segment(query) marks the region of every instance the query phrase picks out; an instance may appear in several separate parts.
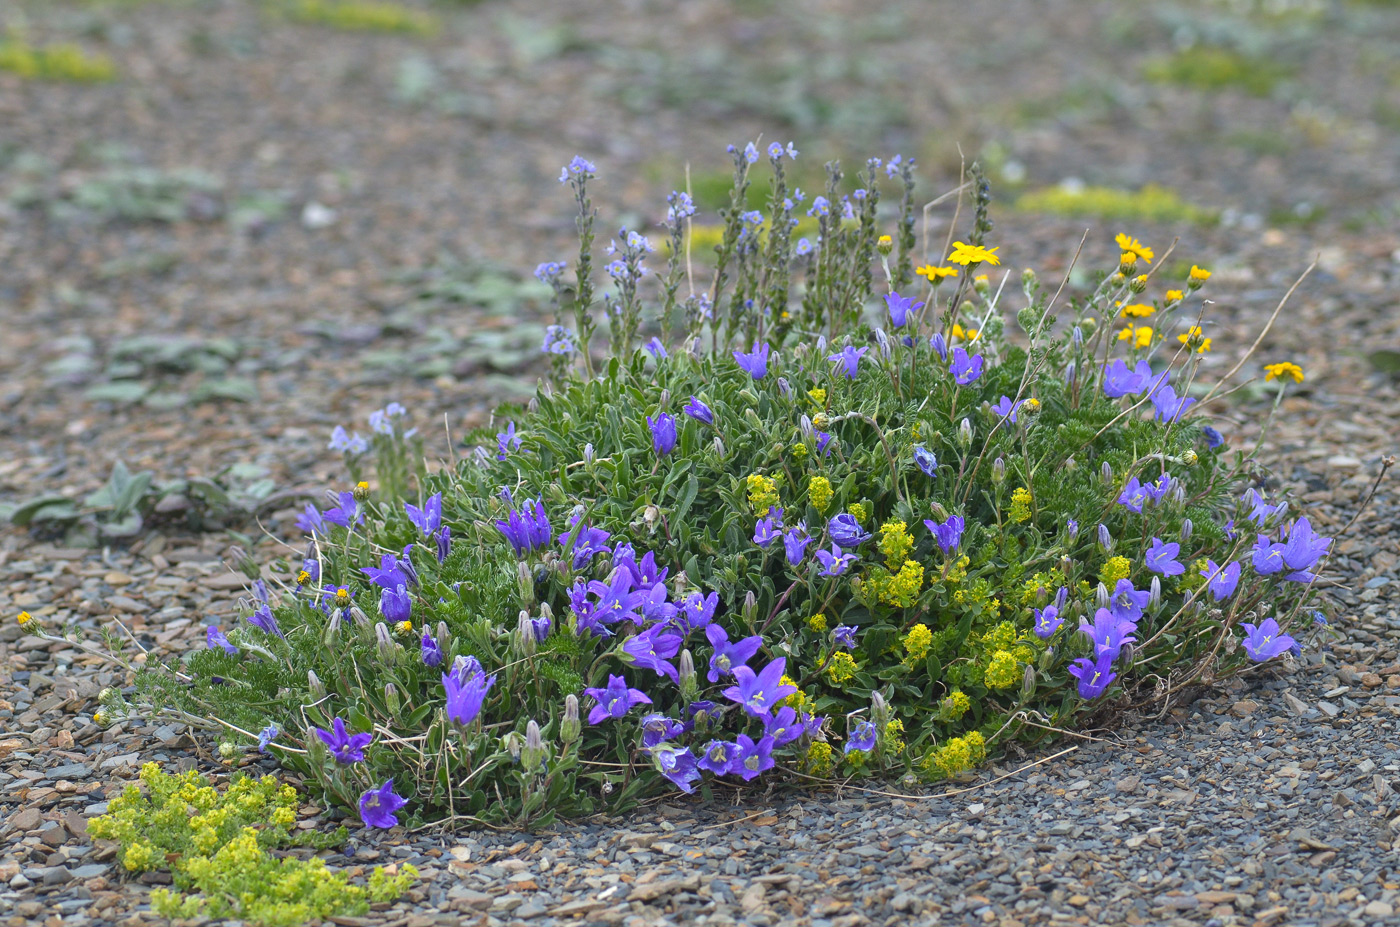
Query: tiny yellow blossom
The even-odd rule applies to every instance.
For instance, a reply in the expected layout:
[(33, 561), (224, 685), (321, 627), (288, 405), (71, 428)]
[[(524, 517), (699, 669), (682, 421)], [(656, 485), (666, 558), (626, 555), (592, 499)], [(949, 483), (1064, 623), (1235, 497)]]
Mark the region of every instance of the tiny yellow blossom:
[(17, 617), (18, 624), (22, 627), (34, 620), (32, 615), (26, 611), (21, 611)]
[(1198, 326), (1191, 326), (1187, 332), (1176, 337), (1179, 343), (1196, 346), (1197, 353), (1205, 353), (1211, 350), (1212, 339), (1204, 336), (1202, 329)]
[(961, 241), (954, 241), (954, 252), (948, 258), (949, 262), (966, 266), (977, 263), (985, 262), (993, 266), (998, 266), (1000, 262), (999, 258), (996, 254), (997, 247), (989, 249), (982, 246), (967, 244)]
[(845, 651), (836, 651), (831, 657), (826, 668), (826, 673), (831, 683), (839, 685), (853, 678), (856, 670), (855, 658)]
[(1184, 299), (1184, 293), (1180, 290), (1168, 290), (1164, 295), (1165, 303), (1170, 304), (1180, 302)]
[(1126, 234), (1120, 233), (1115, 238), (1116, 243), (1122, 252), (1134, 254), (1134, 261), (1139, 258), (1150, 265), (1154, 257), (1154, 251), (1150, 248), (1141, 244), (1137, 239)]
[(825, 633), (827, 629), (827, 617), (823, 614), (819, 613), (808, 616), (807, 625), (810, 630), (816, 633)]
[(932, 265), (925, 265), (916, 269), (916, 273), (928, 279), (931, 283), (936, 284), (948, 277), (954, 277), (958, 276), (959, 272), (956, 268), (950, 267), (943, 267)]
[(939, 704), (939, 714), (945, 720), (956, 720), (971, 709), (971, 702), (969, 697), (959, 689), (954, 689), (950, 694), (942, 699)]
[(992, 689), (1004, 689), (1012, 687), (1021, 681), (1022, 674), (1018, 667), (1016, 658), (1012, 653), (1005, 650), (997, 650), (994, 655), (984, 674), (985, 683)]
[(1131, 563), (1126, 557), (1119, 555), (1107, 560), (1100, 573), (1100, 578), (1106, 586), (1112, 589), (1119, 580), (1127, 578), (1131, 570)]
[(1029, 506), (1033, 500), (1033, 496), (1030, 490), (1024, 487), (1020, 487), (1012, 492), (1012, 505), (1008, 515), (1014, 523), (1020, 523), (1028, 520), (1031, 514)]
[(799, 461), (805, 459), (808, 454), (808, 450), (805, 444), (801, 442), (797, 442), (790, 446), (790, 451), (793, 457)]
[(806, 769), (809, 774), (820, 777), (828, 775), (833, 767), (833, 747), (825, 741), (814, 741), (808, 749), (805, 760)]
[(977, 329), (971, 328), (964, 330), (959, 324), (955, 323), (952, 329), (952, 338), (958, 340), (965, 340), (969, 342), (977, 340), (979, 332)]
[(1193, 264), (1189, 273), (1187, 284), (1189, 290), (1194, 290), (1200, 288), (1211, 275), (1210, 271), (1200, 268)]
[(1283, 362), (1264, 366), (1267, 373), (1265, 378), (1266, 382), (1285, 376), (1291, 376), (1295, 381), (1301, 383), (1304, 379), (1304, 373), (1301, 367), (1291, 362)]
[(903, 639), (903, 645), (906, 652), (906, 663), (913, 664), (925, 658), (933, 640), (932, 633), (925, 624), (920, 623), (915, 625)]
[(830, 504), (833, 497), (832, 487), (827, 477), (819, 475), (813, 475), (809, 481), (808, 491), (810, 504), (820, 512), (824, 512)]
[(408, 634), (413, 632), (413, 625), (411, 621), (406, 620), (397, 623), (395, 626), (396, 632), (403, 634)]
[(1142, 318), (1147, 318), (1154, 314), (1156, 310), (1153, 306), (1145, 304), (1134, 304), (1123, 307), (1120, 316), (1125, 318), (1129, 317)]
[(311, 580), (311, 574), (306, 570), (302, 570), (297, 573), (296, 581), (298, 585), (304, 585)]
[(337, 605), (343, 606), (349, 602), (351, 597), (349, 591), (344, 587), (338, 587), (335, 592), (334, 595)]
[(858, 522), (863, 522), (867, 516), (867, 510), (864, 504), (859, 502), (855, 502), (850, 504), (847, 508), (847, 512), (855, 517)]
[(814, 404), (821, 406), (825, 404), (827, 397), (827, 391), (823, 388), (818, 387), (808, 391), (808, 395)]

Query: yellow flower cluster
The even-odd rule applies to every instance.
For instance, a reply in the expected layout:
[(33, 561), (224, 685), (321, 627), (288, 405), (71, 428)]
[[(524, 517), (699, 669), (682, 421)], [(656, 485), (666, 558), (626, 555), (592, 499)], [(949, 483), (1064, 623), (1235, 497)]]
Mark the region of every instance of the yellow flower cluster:
[(814, 706), (803, 690), (799, 687), (797, 681), (784, 674), (781, 678), (780, 685), (794, 687), (795, 691), (780, 701), (779, 705), (791, 707), (799, 715), (804, 714), (812, 714)]
[(780, 500), (776, 481), (769, 477), (758, 474), (751, 474), (747, 478), (748, 501), (756, 514), (760, 516), (768, 515), (772, 508), (777, 506)]
[(858, 522), (864, 522), (867, 517), (867, 508), (863, 503), (858, 502), (849, 504), (846, 511), (855, 517)]
[(1203, 330), (1198, 326), (1192, 325), (1185, 334), (1176, 336), (1179, 343), (1188, 345), (1196, 348), (1197, 353), (1205, 353), (1211, 350), (1212, 339), (1204, 336)]
[(1021, 675), (1016, 658), (1011, 652), (1004, 650), (998, 650), (994, 654), (984, 673), (984, 678), (988, 687), (995, 689), (1004, 689), (1012, 687), (1021, 681)]
[(1165, 292), (1164, 297), (1165, 302), (1169, 305), (1181, 302), (1184, 298), (1184, 293), (1180, 290), (1169, 290)]
[(945, 777), (951, 777), (973, 766), (985, 758), (985, 741), (980, 732), (973, 731), (961, 737), (950, 738), (943, 746), (930, 751), (923, 763), (925, 770), (941, 773)]
[(1193, 264), (1188, 277), (1188, 289), (1194, 290), (1200, 288), (1206, 280), (1210, 278), (1211, 272), (1201, 268)]
[(1115, 238), (1115, 242), (1122, 252), (1132, 253), (1134, 260), (1140, 258), (1146, 263), (1150, 264), (1154, 257), (1154, 250), (1142, 244), (1135, 238), (1121, 232)]
[(826, 615), (818, 613), (808, 617), (807, 622), (808, 629), (816, 633), (825, 633), (828, 627)]
[(887, 563), (892, 567), (902, 564), (906, 559), (907, 555), (914, 545), (914, 541), (903, 521), (892, 520), (879, 527), (880, 538), (876, 545), (886, 559)]
[(922, 588), (924, 573), (923, 565), (909, 559), (903, 563), (897, 573), (892, 574), (880, 567), (873, 567), (866, 581), (877, 601), (903, 608), (912, 607)]
[(1119, 332), (1118, 337), (1120, 341), (1132, 340), (1132, 347), (1139, 349), (1150, 347), (1155, 330), (1150, 326), (1134, 326), (1130, 325)]
[(1147, 318), (1154, 314), (1156, 310), (1153, 306), (1145, 304), (1132, 304), (1122, 308), (1120, 316), (1126, 318)]
[(1009, 517), (1013, 523), (1021, 523), (1027, 521), (1031, 516), (1030, 505), (1034, 497), (1028, 488), (1020, 487), (1012, 492), (1012, 505), (1009, 511)]
[(808, 494), (810, 504), (820, 512), (825, 512), (833, 497), (833, 491), (829, 478), (819, 475), (814, 475), (809, 479)]
[(827, 391), (823, 388), (817, 387), (808, 391), (807, 395), (816, 406), (824, 406), (827, 399)]
[(904, 636), (903, 645), (906, 654), (905, 663), (912, 665), (925, 658), (933, 641), (933, 634), (925, 624), (919, 622)]
[(856, 664), (853, 656), (844, 650), (833, 653), (826, 667), (826, 673), (829, 680), (833, 685), (839, 686), (854, 678), (856, 669)]
[(1118, 581), (1127, 578), (1131, 571), (1131, 563), (1126, 557), (1120, 555), (1108, 558), (1100, 572), (1100, 579), (1111, 590)]
[(796, 442), (790, 446), (790, 452), (793, 458), (798, 461), (805, 460), (809, 453), (806, 444), (801, 442)]
[(896, 756), (904, 750), (906, 746), (904, 738), (905, 731), (903, 723), (900, 719), (893, 719), (886, 724), (884, 737), (882, 745), (882, 750), (886, 756)]
[(807, 773), (814, 776), (823, 777), (831, 773), (833, 766), (833, 749), (830, 744), (824, 741), (815, 741), (809, 746), (804, 763)]
[(939, 704), (939, 717), (945, 721), (954, 721), (961, 717), (971, 708), (971, 700), (961, 689), (954, 689), (950, 694), (942, 699)]

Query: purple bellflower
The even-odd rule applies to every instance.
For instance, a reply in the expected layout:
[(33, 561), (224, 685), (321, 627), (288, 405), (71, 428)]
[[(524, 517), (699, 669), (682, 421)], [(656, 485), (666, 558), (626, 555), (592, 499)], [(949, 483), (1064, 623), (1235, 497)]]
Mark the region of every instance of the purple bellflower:
[(411, 620), (412, 598), (405, 585), (399, 585), (396, 590), (384, 589), (381, 594), (380, 609), (385, 619), (391, 623), (395, 624)]
[(698, 398), (692, 395), (682, 411), (692, 418), (705, 424), (714, 425), (714, 420), (713, 410)]
[(765, 734), (773, 739), (775, 746), (783, 746), (801, 737), (806, 731), (806, 727), (798, 717), (794, 709), (790, 706), (782, 706), (765, 721)]
[(526, 500), (519, 508), (510, 510), (505, 521), (496, 520), (496, 526), (511, 545), (517, 556), (522, 556), (534, 550), (546, 547), (551, 542), (552, 530), (544, 506), (537, 500)]
[(339, 505), (324, 512), (322, 518), (327, 522), (343, 527), (349, 527), (353, 521), (356, 525), (363, 523), (364, 515), (359, 510), (359, 506), (352, 493), (348, 492), (341, 492), (335, 497)]
[(651, 669), (661, 676), (668, 678), (674, 683), (679, 683), (678, 669), (670, 660), (678, 654), (683, 640), (681, 635), (668, 631), (665, 625), (656, 625), (628, 639), (622, 646), (623, 653), (628, 662), (637, 667)]
[(912, 297), (902, 297), (896, 292), (891, 292), (885, 298), (893, 327), (902, 329), (908, 322), (911, 315), (915, 315), (925, 306), (924, 302), (915, 303)]
[(773, 706), (797, 690), (795, 686), (781, 684), (785, 668), (785, 658), (777, 658), (757, 673), (745, 665), (734, 666), (733, 673), (737, 684), (722, 691), (724, 695), (741, 706), (751, 717), (768, 718)]
[(588, 591), (597, 598), (594, 610), (597, 621), (607, 625), (615, 624), (624, 620), (630, 620), (639, 626), (642, 622), (642, 618), (637, 609), (645, 603), (646, 594), (634, 590), (631, 575), (625, 570), (616, 570), (609, 582), (593, 581), (588, 582)]
[(580, 516), (576, 516), (571, 522), (571, 531), (563, 533), (560, 537), (560, 543), (567, 551), (572, 543), (572, 561), (574, 570), (580, 570), (588, 564), (594, 556), (607, 550), (606, 543), (610, 537), (610, 533), (602, 529), (579, 525)]
[(1176, 485), (1175, 479), (1168, 474), (1162, 473), (1155, 482), (1141, 485), (1142, 491), (1154, 505), (1160, 505)]
[(936, 456), (923, 445), (918, 445), (913, 448), (913, 458), (916, 465), (926, 476), (934, 477), (938, 465)]
[(1078, 679), (1078, 692), (1081, 698), (1088, 700), (1101, 696), (1118, 676), (1111, 668), (1112, 657), (1102, 656), (1096, 661), (1086, 658), (1081, 658), (1068, 668), (1068, 673)]
[(718, 740), (711, 740), (705, 745), (703, 756), (699, 759), (698, 764), (701, 768), (709, 771), (716, 775), (724, 775), (730, 772), (739, 755), (739, 746), (735, 743)]
[(832, 632), (833, 641), (837, 646), (846, 650), (853, 650), (856, 646), (855, 634), (857, 627), (846, 625), (838, 625)]
[(1302, 517), (1295, 522), (1288, 533), (1287, 541), (1282, 552), (1283, 563), (1293, 572), (1288, 575), (1287, 579), (1300, 582), (1310, 582), (1316, 577), (1310, 571), (1321, 557), (1327, 553), (1332, 543), (1333, 538), (1320, 536), (1314, 532), (1307, 517)]
[(1178, 397), (1173, 388), (1163, 380), (1153, 391), (1150, 397), (1156, 411), (1156, 416), (1160, 421), (1168, 423), (1178, 421), (1191, 405), (1195, 404), (1197, 400), (1185, 397)]
[(1111, 660), (1118, 658), (1124, 644), (1135, 642), (1136, 623), (1117, 617), (1107, 609), (1101, 608), (1096, 611), (1093, 625), (1083, 620), (1078, 628), (1093, 642), (1096, 659), (1107, 656)]
[(850, 565), (860, 558), (854, 553), (844, 553), (838, 544), (833, 543), (830, 552), (823, 550), (818, 550), (815, 555), (817, 559), (823, 568), (819, 575), (826, 577), (841, 576)]
[(739, 754), (731, 765), (731, 772), (739, 775), (748, 782), (775, 765), (772, 753), (775, 742), (773, 737), (765, 735), (756, 742), (744, 734), (739, 734), (736, 739)]
[(265, 603), (259, 605), (252, 615), (248, 616), (249, 623), (269, 634), (275, 635), (280, 638), (285, 638), (269, 606)]
[(1289, 635), (1283, 633), (1274, 618), (1267, 618), (1257, 627), (1250, 623), (1241, 623), (1247, 633), (1242, 643), (1247, 654), (1253, 662), (1263, 662), (1290, 650), (1297, 646), (1297, 641)]
[(668, 358), (670, 356), (661, 342), (658, 337), (654, 337), (643, 346), (658, 362), (662, 359)]
[(1266, 576), (1277, 573), (1286, 568), (1282, 555), (1286, 544), (1272, 542), (1266, 535), (1258, 534), (1256, 544), (1252, 550), (1252, 564), (1257, 574)]
[(303, 512), (295, 522), (295, 526), (307, 535), (324, 532), (324, 519), (319, 509), (313, 503), (307, 503)]
[(941, 360), (946, 362), (948, 354), (947, 342), (945, 336), (940, 332), (931, 336), (930, 341), (930, 347), (939, 354)]
[(238, 647), (231, 643), (217, 626), (209, 625), (206, 633), (207, 645), (209, 649), (221, 648), (228, 656), (235, 656), (240, 652)]
[(360, 816), (363, 823), (368, 826), (383, 829), (393, 828), (399, 824), (395, 813), (408, 804), (406, 799), (393, 792), (393, 781), (391, 777), (377, 789), (371, 788), (362, 793), (359, 803)]
[(765, 548), (781, 535), (782, 523), (782, 509), (776, 508), (770, 510), (769, 514), (756, 522), (755, 531), (753, 538), (754, 543)]
[(789, 564), (795, 567), (799, 565), (804, 558), (806, 548), (812, 541), (812, 537), (808, 534), (804, 523), (800, 523), (784, 533), (783, 538), (785, 553)]
[(401, 567), (398, 559), (392, 554), (387, 553), (382, 555), (380, 567), (363, 568), (362, 572), (375, 584), (385, 589), (391, 589), (409, 586), (409, 577)]
[(688, 729), (688, 725), (671, 719), (660, 713), (651, 713), (644, 716), (641, 721), (643, 733), (643, 747), (648, 748), (655, 747), (662, 743), (672, 740)]
[(855, 548), (859, 546), (871, 537), (870, 533), (864, 530), (854, 516), (848, 513), (842, 513), (832, 517), (828, 523), (828, 533), (835, 544), (843, 548)]
[(1263, 494), (1253, 488), (1249, 488), (1244, 495), (1243, 501), (1251, 506), (1251, 511), (1248, 517), (1262, 528), (1272, 516), (1287, 509), (1287, 502), (1271, 505), (1266, 502)]
[(854, 725), (849, 734), (843, 748), (843, 754), (848, 754), (857, 750), (869, 752), (875, 748), (877, 739), (876, 727), (873, 721), (865, 720)]
[(844, 372), (847, 378), (853, 379), (857, 377), (860, 360), (867, 351), (868, 347), (857, 348), (848, 344), (841, 352), (831, 355), (826, 358), (835, 364), (839, 365), (844, 363), (845, 367)]
[(365, 758), (364, 749), (373, 741), (373, 735), (367, 732), (351, 735), (347, 733), (344, 720), (336, 716), (333, 720), (331, 732), (315, 727), (314, 731), (319, 738), (328, 748), (338, 763), (346, 765), (363, 762)]
[(1001, 418), (1009, 418), (1010, 422), (1017, 423), (1017, 410), (1023, 405), (1024, 401), (1013, 402), (1010, 397), (1003, 395), (998, 403), (992, 406), (992, 410)]
[(459, 725), (469, 725), (480, 715), (486, 695), (496, 680), (496, 676), (479, 672), (471, 675), (463, 682), (456, 673), (445, 673), (441, 676), (446, 695), (446, 714), (449, 721)]
[(984, 359), (982, 355), (969, 356), (963, 347), (959, 346), (952, 349), (953, 359), (950, 364), (950, 370), (954, 376), (955, 382), (959, 385), (968, 385), (977, 380), (982, 374)]
[(683, 619), (682, 630), (686, 633), (696, 630), (707, 628), (712, 624), (713, 618), (718, 605), (719, 597), (717, 592), (712, 592), (707, 596), (698, 591), (691, 594), (682, 602), (681, 613)]
[(420, 643), (420, 652), (423, 663), (430, 668), (438, 667), (442, 663), (444, 656), (440, 646), (432, 635), (425, 631), (422, 636)]
[(1149, 497), (1149, 492), (1142, 485), (1137, 477), (1132, 477), (1125, 485), (1123, 490), (1116, 502), (1127, 508), (1132, 512), (1140, 514), (1146, 501)]
[(1043, 640), (1048, 640), (1063, 624), (1064, 619), (1060, 615), (1060, 610), (1056, 605), (1052, 604), (1041, 608), (1033, 609), (1035, 621), (1034, 633)]
[(1241, 573), (1241, 564), (1237, 562), (1228, 563), (1223, 567), (1217, 565), (1214, 561), (1207, 559), (1206, 566), (1200, 570), (1200, 575), (1207, 579), (1206, 587), (1216, 602), (1220, 602), (1229, 598), (1236, 590)]
[(761, 379), (766, 376), (770, 349), (768, 344), (755, 342), (753, 349), (750, 353), (745, 353), (735, 350), (733, 355), (738, 365), (754, 379)]
[(667, 413), (662, 412), (654, 419), (647, 415), (647, 422), (652, 436), (654, 452), (659, 456), (667, 456), (674, 448), (677, 438), (676, 423), (674, 417)]
[(693, 792), (695, 782), (701, 778), (697, 760), (688, 747), (679, 750), (666, 746), (659, 746), (651, 751), (655, 763), (662, 775), (687, 794)]
[(1152, 595), (1149, 590), (1137, 591), (1131, 581), (1125, 578), (1118, 581), (1111, 593), (1109, 608), (1116, 619), (1135, 623), (1141, 619), (1144, 607), (1148, 605)]
[(1145, 360), (1140, 360), (1131, 371), (1123, 360), (1117, 359), (1104, 367), (1104, 393), (1111, 398), (1118, 398), (1123, 396), (1140, 394), (1148, 385), (1152, 376), (1150, 364)]
[(497, 460), (505, 460), (511, 451), (520, 449), (524, 439), (517, 435), (514, 421), (509, 421), (506, 430), (497, 434), (498, 451)]
[(756, 635), (730, 642), (727, 631), (720, 625), (712, 623), (706, 629), (706, 636), (713, 649), (710, 661), (707, 677), (711, 683), (718, 683), (723, 676), (734, 675), (737, 667), (744, 666), (757, 652), (763, 644), (762, 636)]
[(1144, 556), (1145, 565), (1147, 569), (1165, 576), (1177, 576), (1185, 572), (1185, 567), (1175, 558), (1179, 555), (1180, 545), (1175, 542), (1165, 543), (1159, 538), (1153, 537), (1152, 542)]
[(422, 509), (405, 501), (404, 505), (405, 511), (409, 519), (420, 531), (426, 537), (435, 534), (441, 525), (442, 515), (442, 493), (438, 492), (426, 500)]
[(934, 536), (938, 545), (946, 556), (956, 552), (959, 547), (965, 524), (965, 520), (960, 516), (950, 516), (944, 523), (938, 523), (931, 520), (925, 520), (924, 524)]
[(585, 688), (585, 694), (598, 702), (590, 712), (588, 719), (589, 725), (596, 725), (610, 718), (616, 720), (625, 717), (632, 708), (641, 705), (651, 705), (653, 700), (638, 690), (629, 688), (622, 676), (610, 675), (607, 686), (603, 688)]

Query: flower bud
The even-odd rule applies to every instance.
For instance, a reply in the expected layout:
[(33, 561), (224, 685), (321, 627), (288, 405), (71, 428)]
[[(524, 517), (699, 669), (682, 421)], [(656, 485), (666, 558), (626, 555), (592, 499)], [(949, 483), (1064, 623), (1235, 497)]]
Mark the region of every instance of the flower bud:
[(748, 424), (757, 432), (762, 433), (762, 422), (752, 405), (744, 409), (743, 417)]
[(518, 732), (512, 731), (502, 738), (502, 746), (511, 756), (513, 762), (518, 763), (520, 762), (524, 745), (524, 739)]
[(948, 351), (946, 337), (940, 332), (939, 332), (930, 337), (930, 345), (939, 355), (942, 360), (946, 361)]
[(1075, 348), (1082, 348), (1084, 341), (1084, 331), (1082, 325), (1075, 325), (1072, 331), (1072, 342)]
[(648, 504), (643, 511), (643, 519), (649, 530), (654, 532), (657, 525), (660, 519), (661, 513), (659, 507), (654, 504)]
[(536, 650), (536, 640), (529, 613), (522, 609), (518, 615), (517, 629), (512, 640), (512, 647), (519, 656), (524, 657), (532, 656)]
[(227, 760), (233, 759), (237, 753), (237, 748), (232, 742), (224, 741), (219, 744), (219, 753), (221, 758)]
[(307, 674), (308, 688), (313, 700), (318, 701), (325, 698), (326, 692), (324, 685), (313, 670), (308, 670)]
[(1029, 397), (1021, 403), (1021, 414), (1031, 416), (1037, 415), (1041, 410), (1041, 404), (1037, 397)]
[(877, 328), (874, 333), (879, 350), (883, 358), (890, 359), (892, 352), (892, 346), (887, 334), (881, 329)]
[(799, 426), (802, 437), (804, 441), (815, 441), (815, 431), (812, 419), (804, 414), (799, 418)]
[(883, 256), (887, 256), (893, 251), (894, 245), (892, 236), (888, 235), (882, 235), (877, 239), (876, 246), (877, 252)]
[(687, 648), (681, 651), (678, 669), (680, 687), (683, 699), (687, 702), (695, 701), (699, 694), (699, 685), (691, 651)]
[(665, 410), (670, 404), (670, 393), (669, 388), (664, 388), (661, 394), (658, 409), (659, 410)]
[(993, 461), (992, 474), (992, 478), (995, 485), (1000, 486), (1004, 483), (1006, 476), (1006, 468), (1004, 459), (999, 456)]
[(332, 614), (323, 632), (323, 641), (328, 648), (334, 648), (340, 631), (342, 610), (336, 609)]
[(1158, 610), (1161, 606), (1162, 602), (1162, 595), (1161, 582), (1159, 577), (1154, 575), (1151, 580), (1148, 606), (1149, 610), (1154, 611)]
[(744, 620), (751, 624), (756, 620), (757, 614), (757, 605), (755, 593), (750, 589), (746, 594), (741, 607), (741, 614)]
[(379, 653), (382, 659), (387, 663), (393, 662), (397, 645), (393, 642), (387, 625), (383, 622), (377, 622), (374, 627), (374, 632)]
[(930, 511), (936, 521), (945, 522), (949, 519), (949, 514), (945, 508), (939, 503), (935, 501), (930, 501)]
[(585, 464), (591, 465), (595, 458), (595, 449), (593, 443), (586, 443), (583, 454)]
[(871, 692), (871, 716), (877, 727), (877, 731), (882, 732), (889, 719), (889, 710), (887, 702), (879, 690)]
[(517, 574), (518, 586), (523, 603), (527, 608), (533, 605), (535, 601), (535, 584), (532, 570), (530, 564), (523, 561), (517, 563)]
[(1060, 557), (1058, 563), (1058, 568), (1063, 576), (1067, 579), (1073, 566), (1073, 560), (1067, 554)]
[(1184, 504), (1186, 497), (1186, 491), (1183, 481), (1175, 481), (1170, 493), (1170, 500), (1177, 505)]
[(1097, 585), (1096, 592), (1096, 604), (1098, 608), (1108, 608), (1110, 601), (1110, 594), (1106, 585), (1102, 581)]
[(352, 495), (355, 500), (361, 502), (367, 501), (370, 496), (370, 487), (368, 483), (364, 481), (359, 481), (352, 490)]
[(402, 706), (399, 691), (394, 683), (390, 682), (385, 685), (384, 690), (385, 703), (389, 713), (395, 717), (399, 716)]
[(439, 621), (436, 631), (435, 639), (439, 646), (445, 653), (449, 650), (452, 639), (447, 625), (445, 621)]
[(561, 739), (566, 746), (577, 740), (581, 732), (581, 724), (579, 716), (579, 703), (576, 695), (570, 694), (566, 696), (564, 712), (560, 727), (560, 733)]
[(1184, 519), (1181, 528), (1181, 541), (1184, 543), (1189, 542), (1193, 533), (1193, 522), (1189, 517)]
[(1113, 550), (1114, 544), (1114, 540), (1106, 525), (1100, 524), (1098, 527), (1098, 544), (1104, 553), (1109, 553)]
[(1100, 469), (1100, 474), (1102, 482), (1108, 486), (1113, 486), (1114, 480), (1113, 470), (1109, 462), (1105, 460)]
[(349, 616), (354, 621), (357, 626), (366, 626), (370, 623), (367, 615), (356, 605), (352, 605), (349, 610)]
[(790, 384), (786, 377), (780, 376), (777, 381), (781, 394), (786, 397), (790, 395), (791, 391)]
[(1147, 275), (1138, 275), (1130, 282), (1129, 287), (1130, 291), (1135, 294), (1139, 294), (1143, 292), (1147, 289)]
[(721, 460), (724, 459), (726, 450), (723, 442), (719, 435), (714, 435), (712, 442), (712, 448), (717, 457)]
[(1193, 449), (1187, 449), (1181, 456), (1181, 462), (1186, 466), (1191, 467), (1196, 465), (1198, 461), (1198, 455)]
[(1022, 286), (1024, 290), (1033, 291), (1038, 288), (1039, 284), (1038, 278), (1035, 272), (1032, 268), (1027, 267), (1023, 269), (1021, 277)]
[(991, 290), (989, 280), (987, 275), (979, 275), (974, 278), (973, 285), (974, 290), (984, 298), (990, 295)]
[[(1135, 661), (1135, 646), (1131, 643), (1125, 643), (1120, 652), (1121, 666), (1126, 669), (1132, 667)], [(1229, 636), (1233, 639), (1233, 634)]]
[(1064, 380), (1067, 386), (1075, 386), (1077, 375), (1077, 364), (1073, 359), (1066, 364), (1064, 372)]
[(539, 726), (535, 720), (532, 719), (527, 723), (524, 748), (522, 752), (522, 762), (527, 770), (534, 770), (540, 766), (546, 761), (548, 752), (544, 744)]
[(1118, 270), (1118, 275), (1125, 277), (1136, 269), (1137, 263), (1137, 256), (1132, 252), (1123, 252), (1120, 257), (1120, 262)]
[(818, 429), (825, 430), (831, 425), (830, 417), (826, 412), (817, 412), (812, 419), (812, 424)]
[(1021, 688), (1021, 695), (1023, 699), (1028, 699), (1032, 697), (1035, 691), (1036, 685), (1036, 672), (1033, 666), (1027, 665), (1023, 676), (1023, 680)]
[(963, 449), (969, 448), (973, 438), (972, 425), (969, 419), (965, 417), (959, 425), (958, 442)]

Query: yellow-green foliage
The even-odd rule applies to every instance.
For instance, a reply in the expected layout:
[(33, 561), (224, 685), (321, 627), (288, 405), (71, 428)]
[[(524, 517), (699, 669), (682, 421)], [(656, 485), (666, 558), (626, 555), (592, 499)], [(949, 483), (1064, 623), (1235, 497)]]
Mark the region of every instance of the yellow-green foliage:
[(1210, 223), (1218, 221), (1218, 212), (1185, 201), (1174, 191), (1150, 183), (1136, 192), (1101, 186), (1076, 187), (1062, 186), (1033, 191), (1020, 197), (1015, 204), (1018, 210), (1070, 217), (1095, 217), (1104, 219)]
[(1199, 45), (1187, 48), (1168, 56), (1151, 59), (1143, 65), (1143, 74), (1149, 80), (1161, 83), (1171, 83), (1208, 91), (1237, 88), (1259, 96), (1267, 96), (1279, 81), (1290, 75), (1290, 69), (1270, 59), (1248, 56), (1226, 49)]
[(0, 71), (10, 71), (31, 79), (92, 83), (110, 81), (116, 77), (116, 69), (110, 59), (102, 55), (89, 55), (74, 44), (55, 44), (41, 47), (30, 45), (22, 41), (4, 40), (0, 42)]
[(236, 918), (269, 927), (288, 927), (335, 916), (355, 916), (367, 912), (370, 903), (395, 899), (417, 879), (414, 867), (406, 866), (392, 876), (377, 868), (365, 887), (350, 884), (345, 876), (329, 871), (322, 859), (277, 859), (267, 849), (301, 843), (321, 847), (345, 842), (344, 827), (330, 835), (293, 835), (288, 828), (295, 823), (298, 795), (290, 785), (279, 785), (273, 777), (236, 779), (222, 794), (194, 771), (175, 776), (166, 775), (155, 763), (147, 763), (140, 772), (145, 791), (133, 784), (110, 803), (108, 814), (89, 820), (88, 831), (94, 837), (120, 841), (122, 865), (133, 872), (170, 867), (177, 891), (157, 890), (151, 894), (152, 909), (164, 917)]
[(347, 30), (430, 35), (438, 29), (438, 20), (429, 14), (397, 4), (370, 0), (295, 0), (287, 6), (288, 15), (297, 21), (320, 24)]

